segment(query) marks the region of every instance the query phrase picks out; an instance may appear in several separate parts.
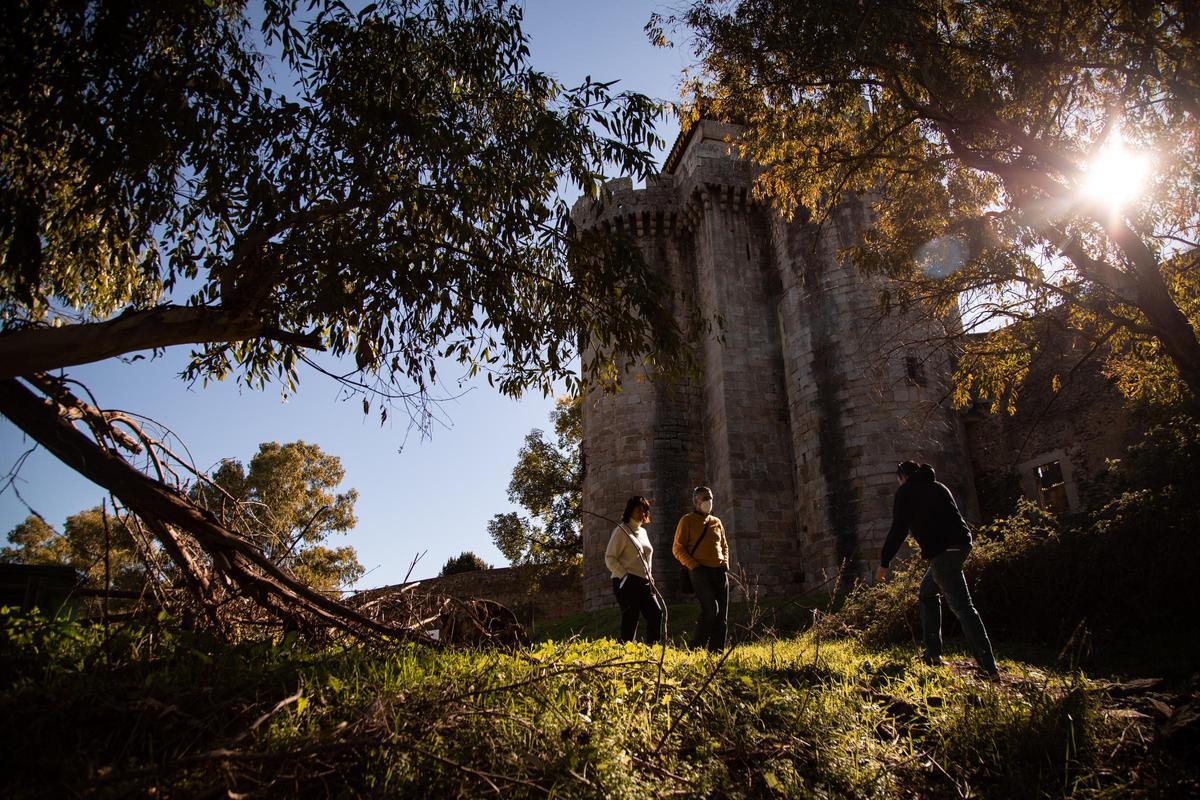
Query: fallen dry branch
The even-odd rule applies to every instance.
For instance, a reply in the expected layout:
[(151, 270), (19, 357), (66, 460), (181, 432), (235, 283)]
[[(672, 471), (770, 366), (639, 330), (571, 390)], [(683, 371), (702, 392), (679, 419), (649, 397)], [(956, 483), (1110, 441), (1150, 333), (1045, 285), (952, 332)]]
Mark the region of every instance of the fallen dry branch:
[(504, 793), (496, 783), (498, 781), (505, 784), (524, 786), (535, 790), (541, 795), (550, 796), (550, 790), (526, 779), (511, 777), (476, 769), (424, 749), (418, 746), (412, 746), (412, 751), (432, 760), (437, 761), (488, 784), (495, 794), (504, 797)]
[(383, 622), (406, 623), (436, 637), (437, 641), (445, 645), (520, 647), (528, 645), (529, 639), (523, 627), (509, 608), (495, 601), (479, 599), (466, 600), (441, 594), (421, 591), (415, 582), (365, 591), (347, 599), (346, 604), (362, 614)]
[[(228, 528), (178, 490), (135, 469), (112, 447), (101, 444), (111, 434), (113, 421), (76, 398), (55, 380), (40, 376), (35, 380), (50, 393), (50, 399), (41, 399), (16, 379), (0, 380), (0, 412), (67, 465), (110, 492), (142, 520), (179, 567), (208, 617), (216, 615), (217, 591), (210, 573), (215, 573), (287, 627), (303, 630), (326, 626), (358, 636), (387, 636), (432, 643), (432, 639), (418, 627), (395, 621), (385, 622), (369, 617), (309, 587), (268, 559), (260, 549)], [(195, 543), (210, 561), (209, 565), (189, 556), (183, 537)], [(95, 442), (73, 426), (75, 420), (85, 420), (96, 436)]]

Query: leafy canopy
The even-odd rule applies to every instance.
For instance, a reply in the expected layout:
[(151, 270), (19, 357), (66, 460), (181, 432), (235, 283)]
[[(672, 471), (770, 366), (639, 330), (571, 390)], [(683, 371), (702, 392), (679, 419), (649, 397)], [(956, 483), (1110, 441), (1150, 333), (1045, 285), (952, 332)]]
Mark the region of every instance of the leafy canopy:
[(115, 515), (109, 511), (106, 524), (104, 511), (99, 506), (68, 516), (60, 533), (38, 516), (30, 515), (6, 534), (10, 546), (0, 548), (0, 563), (52, 564), (69, 566), (86, 576), (91, 587), (105, 587), (106, 567), (110, 588), (136, 591), (143, 588), (147, 580), (146, 559), (150, 560), (155, 568), (153, 574), (158, 575), (165, 565), (162, 555), (144, 533), (136, 532), (125, 515)]
[[(629, 242), (575, 235), (560, 189), (600, 198), (607, 169), (644, 177), (654, 169), (656, 102), (589, 79), (571, 89), (529, 66), (520, 5), (503, 0), (383, 0), (355, 12), (337, 0), (265, 0), (253, 15), (240, 0), (195, 3), (119, 3), (21, 0), (7, 4), (0, 53), (0, 323), (14, 351), (43, 353), (37, 371), (113, 355), (87, 351), (88, 337), (57, 345), (46, 325), (71, 327), (121, 314), (117, 350), (195, 343), (189, 376), (219, 379), (231, 373), (256, 386), (277, 377), (294, 386), (306, 346), (352, 358), (361, 378), (342, 376), (361, 389), (425, 391), (440, 357), (456, 358), (511, 393), (577, 379), (570, 364), (578, 341), (606, 342), (584, 370), (596, 368), (618, 351), (670, 363), (680, 339), (656, 281)], [(171, 338), (149, 330), (145, 312), (168, 301), (212, 313), (187, 316), (192, 328)]]
[[(702, 67), (687, 89), (703, 99), (692, 110), (745, 123), (742, 151), (763, 166), (757, 189), (790, 214), (801, 209), (820, 225), (849, 192), (873, 200), (874, 225), (850, 254), (864, 270), (893, 278), (882, 297), (885, 308), (925, 309), (937, 320), (958, 316), (960, 302), (967, 299), (966, 333), (1007, 324), (1003, 335), (964, 342), (957, 374), (960, 404), (974, 391), (998, 407), (1011, 401), (1010, 386), (1025, 375), (1035, 330), (1028, 322), (1051, 307), (1065, 308), (1064, 321), (1082, 339), (1081, 352), (1109, 352), (1109, 367), (1128, 393), (1165, 401), (1200, 392), (1200, 346), (1196, 338), (1200, 149), (1200, 32), (1194, 3), (1080, 0), (1052, 3), (929, 0), (791, 3), (778, 0), (692, 2), (676, 18), (652, 18), (647, 31), (662, 44), (668, 27), (682, 23), (690, 29)], [(1150, 168), (1141, 192), (1117, 202), (1137, 176), (1129, 168), (1139, 159)], [(1106, 165), (1128, 179), (1098, 181)]]
[(583, 464), (581, 453), (582, 431), (582, 408), (580, 395), (559, 397), (550, 416), (556, 435), (556, 441), (548, 441), (542, 431), (535, 429), (528, 434), (517, 458), (508, 489), (509, 500), (523, 507), (530, 516), (512, 512), (494, 515), (487, 527), (495, 545), (513, 565), (526, 565), (562, 572), (578, 571), (582, 565), (582, 535), (580, 521)]
[(447, 560), (438, 576), (444, 577), (449, 575), (486, 570), (492, 568), (484, 560), (472, 551), (465, 551), (460, 554)]
[(272, 562), (290, 569), (302, 582), (325, 591), (333, 591), (356, 581), (364, 572), (353, 547), (329, 547), (324, 543), (333, 534), (345, 534), (356, 525), (353, 509), (358, 493), (352, 489), (336, 494), (345, 474), (339, 457), (325, 453), (319, 446), (299, 441), (283, 444), (274, 442), (262, 443), (247, 467), (237, 460), (227, 459), (212, 473), (211, 482), (197, 482), (189, 493), (194, 501), (216, 514), (222, 524), (256, 544)]

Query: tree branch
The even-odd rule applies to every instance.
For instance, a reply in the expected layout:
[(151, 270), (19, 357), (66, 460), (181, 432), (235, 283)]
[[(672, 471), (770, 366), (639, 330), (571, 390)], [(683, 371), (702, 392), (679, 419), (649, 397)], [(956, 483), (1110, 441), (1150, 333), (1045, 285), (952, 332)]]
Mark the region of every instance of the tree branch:
[(28, 328), (0, 336), (0, 380), (86, 363), (91, 363), (127, 353), (182, 344), (198, 344), (265, 338), (318, 350), (325, 349), (317, 332), (304, 334), (282, 330), (242, 313), (235, 313), (219, 308), (166, 305), (147, 310), (130, 312), (104, 322), (79, 324), (53, 328)]
[(1056, 235), (1060, 252), (1073, 263), (1080, 273), (1104, 287), (1130, 305), (1137, 305), (1137, 286), (1133, 277), (1108, 263), (1094, 258), (1087, 254), (1077, 237), (1070, 236), (1062, 229), (1056, 226), (1047, 226), (1050, 232)]
[[(249, 542), (223, 527), (213, 516), (170, 487), (143, 474), (114, 453), (93, 442), (17, 380), (0, 380), (0, 412), (55, 456), (121, 500), (126, 507), (144, 519), (186, 531), (213, 560), (214, 564), (264, 607), (285, 618), (302, 611), (327, 624), (354, 634), (390, 635), (412, 640), (429, 641), (420, 631), (375, 621), (301, 583), (276, 565)], [(171, 544), (159, 534), (165, 546)]]

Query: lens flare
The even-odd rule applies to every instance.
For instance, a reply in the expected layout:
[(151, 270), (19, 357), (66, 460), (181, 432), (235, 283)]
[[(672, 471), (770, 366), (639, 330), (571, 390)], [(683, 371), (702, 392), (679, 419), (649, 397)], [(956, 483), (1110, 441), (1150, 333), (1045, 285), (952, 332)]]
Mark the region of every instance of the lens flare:
[(1115, 135), (1101, 149), (1087, 166), (1083, 189), (1088, 197), (1105, 205), (1116, 211), (1135, 199), (1143, 190), (1151, 172), (1152, 160), (1148, 154), (1131, 150), (1125, 146), (1119, 135)]

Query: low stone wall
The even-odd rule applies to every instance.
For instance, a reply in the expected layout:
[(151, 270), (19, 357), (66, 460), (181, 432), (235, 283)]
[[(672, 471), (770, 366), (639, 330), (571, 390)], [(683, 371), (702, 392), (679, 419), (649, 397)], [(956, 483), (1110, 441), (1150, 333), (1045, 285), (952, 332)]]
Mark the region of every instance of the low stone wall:
[(551, 575), (541, 577), (537, 591), (529, 593), (526, 572), (519, 568), (504, 567), (461, 573), (419, 581), (415, 591), (438, 593), (461, 599), (483, 599), (495, 601), (511, 609), (531, 636), (539, 626), (583, 611), (581, 582), (579, 576)]

